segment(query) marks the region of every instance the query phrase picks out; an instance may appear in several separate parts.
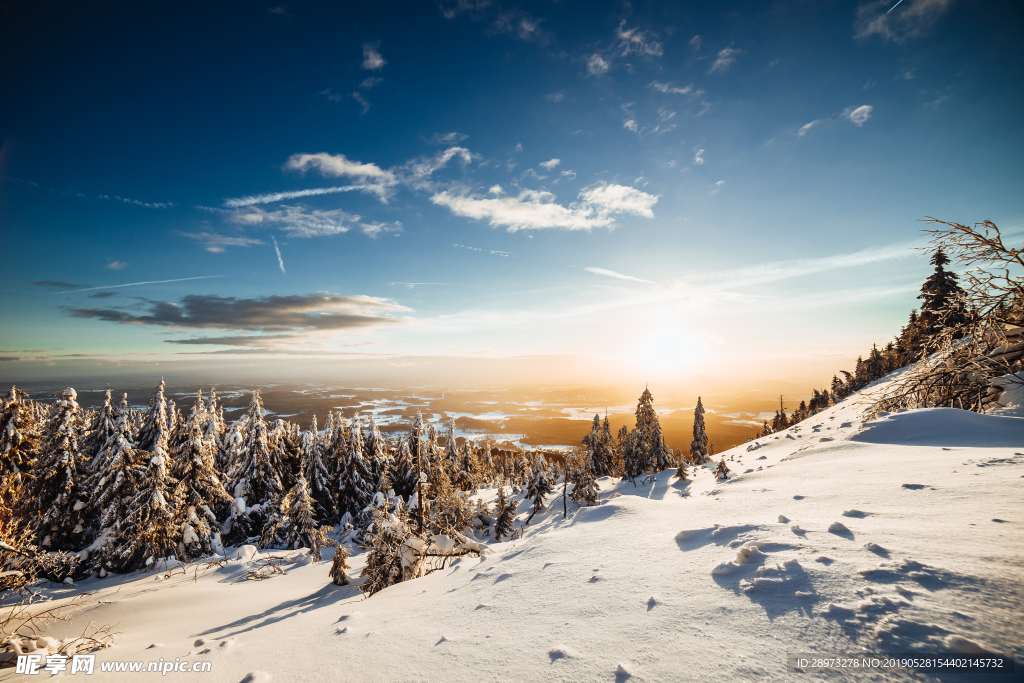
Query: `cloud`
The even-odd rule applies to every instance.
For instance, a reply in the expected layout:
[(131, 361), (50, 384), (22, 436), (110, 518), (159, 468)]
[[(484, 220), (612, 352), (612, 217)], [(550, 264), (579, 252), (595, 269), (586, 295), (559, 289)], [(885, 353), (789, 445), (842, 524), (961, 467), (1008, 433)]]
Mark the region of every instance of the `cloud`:
[(279, 341), (297, 339), (298, 335), (264, 335), (260, 336), (246, 335), (176, 339), (163, 340), (167, 343), (186, 345), (217, 345), (251, 347), (261, 347)]
[(670, 94), (690, 94), (693, 90), (693, 86), (689, 85), (684, 87), (678, 87), (674, 86), (670, 83), (662, 83), (656, 80), (654, 80), (647, 86), (663, 93)]
[(954, 0), (904, 0), (897, 6), (888, 0), (877, 0), (859, 5), (854, 26), (856, 38), (862, 40), (876, 35), (887, 41), (900, 42), (922, 35), (952, 7)]
[(860, 128), (871, 116), (873, 111), (873, 107), (869, 105), (862, 105), (855, 108), (851, 107), (844, 110), (843, 115)]
[(800, 136), (805, 136), (809, 130), (820, 122), (820, 120), (814, 120), (804, 125), (799, 129), (797, 134)]
[(637, 123), (634, 119), (625, 119), (623, 122), (623, 128), (631, 131), (637, 133), (639, 132), (639, 127)]
[(226, 247), (245, 247), (264, 244), (262, 240), (245, 237), (234, 237), (207, 232), (194, 233), (182, 232), (177, 233), (183, 236), (201, 242), (205, 250), (212, 253), (220, 253), (224, 252)]
[(374, 43), (365, 43), (362, 45), (363, 55), (362, 68), (366, 70), (378, 70), (384, 67), (387, 63), (378, 50), (380, 44), (379, 41)]
[(104, 266), (105, 268), (113, 270), (122, 270), (127, 266), (127, 262), (115, 261), (112, 261)]
[(388, 189), (398, 182), (395, 174), (372, 163), (364, 163), (348, 159), (344, 154), (333, 155), (322, 152), (313, 154), (303, 153), (291, 155), (284, 165), (285, 170), (304, 172), (312, 168), (318, 170), (323, 176), (352, 178), (363, 185), (360, 189), (378, 195), (382, 202), (386, 202)]
[(101, 291), (103, 292), (98, 292), (89, 296), (89, 298), (97, 298), (95, 299), (104, 298), (108, 298), (116, 295), (116, 293), (111, 291)]
[(203, 279), (211, 279), (225, 277), (222, 275), (213, 275), (211, 276), (199, 276), (151, 281), (145, 281), (130, 283), (110, 285), (106, 285), (98, 287), (88, 287), (70, 290), (56, 293), (62, 294), (67, 293), (77, 293), (105, 289), (110, 289), (155, 284), (161, 284), (188, 281)]
[(278, 210), (269, 211), (256, 207), (248, 207), (229, 216), (228, 220), (234, 223), (249, 226), (278, 226), (288, 237), (301, 238), (321, 237), (345, 233), (355, 228), (372, 238), (383, 232), (394, 232), (400, 230), (400, 224), (396, 223), (389, 226), (380, 223), (366, 224), (361, 222), (361, 216), (338, 209), (330, 210), (312, 210), (301, 207), (282, 205)]
[(704, 149), (698, 149), (695, 153), (693, 161), (695, 165), (700, 165), (704, 164), (704, 160), (703, 155), (705, 151)]
[(695, 50), (699, 50), (701, 46), (702, 40), (700, 35), (696, 35), (688, 42)]
[(384, 79), (376, 76), (372, 76), (365, 79), (361, 82), (359, 87), (368, 90), (372, 89), (375, 86), (383, 82)]
[(76, 289), (86, 287), (89, 285), (78, 284), (70, 282), (58, 280), (39, 280), (32, 283), (37, 286), (60, 289)]
[(472, 251), (489, 253), (489, 254), (507, 258), (510, 256), (514, 256), (514, 252), (486, 249), (454, 243), (453, 247), (465, 249)]
[(431, 143), (441, 145), (454, 145), (468, 138), (468, 135), (453, 131), (445, 134), (438, 133), (434, 133), (430, 140)]
[(562, 101), (565, 99), (565, 95), (564, 91), (558, 91), (549, 94), (544, 97), (544, 99), (550, 102), (557, 103)]
[(556, 196), (548, 191), (523, 190), (516, 196), (489, 198), (446, 191), (440, 192), (430, 198), (433, 203), (446, 207), (456, 215), (479, 220), (487, 220), (493, 227), (504, 226), (508, 231), (544, 229), (586, 230), (603, 227), (611, 228), (616, 225), (614, 217), (619, 213), (654, 218), (652, 208), (659, 197), (630, 187), (616, 184), (599, 183), (579, 193), (577, 201), (565, 206), (556, 203)]
[(597, 76), (605, 74), (609, 69), (609, 63), (598, 54), (593, 54), (589, 59), (587, 63), (587, 70), (589, 74)]
[(736, 61), (736, 56), (746, 51), (730, 47), (724, 49), (719, 52), (708, 73), (723, 72), (727, 71), (732, 64)]
[(475, 12), (492, 6), (492, 0), (449, 0), (441, 4), (442, 15), (447, 19), (451, 20), (457, 17), (460, 13), (469, 12)]
[(20, 360), (20, 357), (12, 356), (0, 356), (0, 362), (15, 362)]
[(553, 170), (560, 162), (560, 159), (556, 158), (553, 158), (544, 162), (540, 162), (538, 165), (544, 168), (549, 171)]
[(456, 146), (444, 150), (431, 157), (423, 157), (407, 162), (401, 169), (402, 174), (401, 181), (418, 189), (432, 189), (428, 180), (436, 171), (446, 167), (452, 159), (457, 159), (464, 165), (469, 163), (477, 157), (467, 148)]
[(259, 204), (274, 203), (290, 199), (354, 191), (366, 191), (371, 190), (376, 193), (380, 187), (376, 185), (352, 185), (346, 186), (331, 187), (263, 194), (229, 199), (224, 200), (224, 207), (239, 208)]
[(301, 330), (330, 330), (355, 329), (400, 323), (393, 315), (412, 310), (389, 299), (361, 295), (345, 296), (336, 293), (320, 291), (306, 295), (271, 296), (246, 299), (213, 295), (187, 295), (178, 302), (148, 301), (148, 311), (142, 315), (114, 309), (65, 308), (69, 315), (80, 318), (96, 319), (108, 322), (181, 328), (240, 330), (263, 332), (285, 332)]
[(371, 106), (369, 102), (361, 93), (357, 92), (352, 92), (351, 96), (356, 102), (360, 104), (361, 109), (360, 114), (365, 115), (370, 110)]
[(552, 40), (553, 34), (543, 29), (540, 24), (545, 20), (535, 18), (525, 12), (518, 10), (501, 13), (492, 25), (495, 31), (512, 34), (524, 41), (534, 41), (542, 45), (546, 44)]
[(272, 236), (272, 240), (275, 251), (277, 258), (279, 267), (282, 273), (282, 274), (286, 274), (285, 268), (279, 247), (275, 237)]
[(626, 20), (622, 20), (617, 29), (616, 33), (620, 43), (621, 55), (626, 57), (630, 54), (636, 54), (644, 56), (661, 56), (663, 52), (662, 44), (653, 38), (645, 31), (635, 28), (625, 29)]
[(521, 178), (525, 178), (530, 177), (534, 179), (539, 181), (547, 178), (547, 176), (539, 175), (532, 167), (522, 173)]
[(642, 283), (655, 284), (651, 281), (619, 273), (618, 272), (602, 268), (594, 267), (585, 267), (584, 270), (594, 274), (600, 275), (623, 280), (640, 282)]
[(279, 5), (267, 9), (268, 13), (287, 17), (291, 17), (291, 15), (287, 9), (286, 5)]
[(138, 200), (126, 198), (115, 195), (110, 195), (102, 194), (97, 196), (102, 199), (120, 202), (150, 208), (167, 208), (175, 206), (175, 204), (171, 202), (165, 202), (155, 203), (145, 202)]

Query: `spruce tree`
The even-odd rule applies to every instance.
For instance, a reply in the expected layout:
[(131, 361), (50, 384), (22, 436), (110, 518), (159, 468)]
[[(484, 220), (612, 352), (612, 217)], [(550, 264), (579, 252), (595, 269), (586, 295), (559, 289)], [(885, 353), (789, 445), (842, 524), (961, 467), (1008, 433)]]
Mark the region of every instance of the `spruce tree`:
[(549, 474), (547, 465), (542, 454), (538, 454), (531, 479), (527, 489), (525, 498), (533, 501), (531, 514), (527, 522), (539, 511), (545, 507), (545, 497), (552, 492), (553, 488), (549, 478)]
[[(571, 496), (573, 501), (582, 506), (596, 504), (598, 496), (598, 489), (593, 471), (593, 448), (589, 447), (577, 455), (571, 469), (572, 475), (572, 489)], [(567, 470), (569, 464), (567, 459)]]
[(236, 503), (231, 516), (225, 523), (225, 530), (233, 541), (241, 542), (250, 537), (260, 535), (267, 518), (278, 508), (284, 489), (269, 439), (260, 392), (255, 390), (239, 434), (241, 443), (234, 455), (234, 463), (228, 475), (228, 488), (235, 499), (244, 499), (245, 511)]
[(87, 455), (93, 459), (93, 467), (95, 463), (95, 458), (114, 432), (116, 418), (116, 409), (112, 404), (111, 390), (108, 386), (105, 392), (103, 403), (97, 412), (90, 426), (90, 433), (88, 441)]
[(303, 434), (300, 471), (305, 480), (315, 505), (315, 516), (320, 522), (334, 521), (336, 517), (335, 511), (334, 488), (331, 483), (331, 476), (329, 468), (325, 461), (321, 441), (318, 434), (316, 416), (314, 415), (311, 420), (310, 430)]
[(160, 448), (149, 460), (148, 465), (138, 468), (138, 485), (128, 506), (125, 524), (112, 556), (119, 572), (151, 566), (159, 559), (172, 556), (177, 548), (180, 528), (174, 523), (176, 510), (172, 491), (177, 482), (168, 473), (166, 459)]
[(0, 410), (0, 519), (10, 520), (27, 512), (28, 499), (25, 493), (25, 486), (30, 480), (30, 471), (37, 456), (40, 444), (38, 424), (32, 409), (22, 401), (26, 394), (12, 386)]
[(706, 433), (705, 418), (705, 410), (703, 406), (701, 397), (699, 395), (697, 404), (694, 411), (693, 436), (690, 447), (690, 461), (696, 465), (700, 465), (708, 462), (708, 437)]
[(167, 405), (164, 393), (165, 384), (163, 378), (154, 390), (140, 430), (136, 441), (138, 449), (147, 451), (155, 452), (158, 447), (166, 451), (169, 445), (170, 431), (167, 415)]
[(408, 439), (401, 439), (397, 451), (397, 456), (394, 461), (389, 477), (396, 494), (408, 498), (414, 494), (416, 487), (416, 478)]
[(343, 546), (339, 545), (336, 547), (329, 575), (335, 585), (348, 585), (352, 579), (347, 574), (345, 570), (350, 568), (347, 562), (349, 555), (347, 550)]
[(719, 463), (714, 473), (717, 480), (724, 480), (728, 478), (730, 471), (725, 462), (724, 458), (722, 458)]
[(330, 543), (327, 537), (328, 527), (318, 525), (314, 516), (314, 501), (304, 476), (300, 475), (297, 482), (281, 502), (280, 515), (274, 526), (265, 529), (262, 541), (264, 546), (281, 545), (289, 549), (309, 548), (310, 553), (316, 561), (320, 561), (322, 549)]
[(918, 298), (922, 300), (921, 312), (919, 318), (919, 323), (922, 328), (925, 338), (929, 340), (945, 327), (954, 327), (962, 324), (968, 320), (964, 306), (964, 290), (959, 286), (957, 273), (943, 269), (950, 262), (941, 247), (935, 251), (929, 262), (936, 268), (923, 284)]
[(338, 483), (338, 513), (343, 516), (347, 513), (356, 518), (369, 503), (373, 495), (372, 476), (362, 456), (362, 441), (359, 426), (354, 423), (351, 428), (347, 456)]
[(406, 542), (414, 538), (404, 520), (388, 513), (386, 507), (373, 508), (373, 517), (366, 534), (364, 544), (366, 551), (366, 564), (360, 575), (365, 579), (359, 588), (365, 595), (370, 596), (394, 584), (419, 576), (422, 570), (422, 563), (415, 554), (406, 550)]
[(503, 537), (511, 537), (514, 531), (514, 524), (516, 517), (516, 513), (518, 506), (518, 501), (510, 500), (506, 494), (504, 485), (499, 485), (498, 490), (498, 498), (496, 502), (496, 519), (494, 527), (494, 540), (500, 543)]
[(38, 544), (48, 550), (76, 550), (83, 547), (86, 534), (83, 511), (88, 495), (84, 485), (88, 472), (88, 460), (83, 450), (84, 425), (75, 389), (69, 388), (62, 392), (47, 427), (48, 436), (37, 461), (30, 491), (33, 506), (36, 511)]
[(128, 513), (128, 506), (138, 487), (141, 473), (141, 458), (131, 441), (132, 429), (127, 397), (124, 393), (116, 414), (114, 430), (97, 457), (95, 470), (85, 484), (91, 493), (90, 507), (97, 520), (100, 529), (93, 557), (88, 558), (91, 565), (107, 569), (117, 569), (122, 565), (114, 551), (121, 543)]
[(175, 490), (175, 498), (179, 507), (177, 519), (182, 535), (182, 557), (195, 557), (203, 553), (208, 553), (220, 546), (220, 541), (214, 509), (232, 500), (215, 469), (215, 448), (205, 437), (205, 428), (208, 418), (201, 390), (189, 415), (182, 424), (178, 441), (172, 460), (173, 474), (179, 481)]

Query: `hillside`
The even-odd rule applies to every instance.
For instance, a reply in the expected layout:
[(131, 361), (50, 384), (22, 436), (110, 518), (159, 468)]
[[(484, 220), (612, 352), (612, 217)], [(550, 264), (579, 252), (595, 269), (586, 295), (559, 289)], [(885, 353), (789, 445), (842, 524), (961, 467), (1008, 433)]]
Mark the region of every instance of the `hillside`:
[[(675, 480), (671, 469), (640, 485), (603, 478), (601, 505), (562, 513), (560, 498), (531, 522), (524, 538), (491, 545), (481, 558), (462, 558), (446, 570), (389, 588), (366, 600), (352, 587), (333, 586), (326, 575), (331, 561), (290, 563), (283, 574), (261, 581), (245, 580), (251, 562), (236, 560), (198, 576), (139, 573), (117, 578), (90, 579), (48, 591), (62, 601), (87, 591), (98, 604), (78, 614), (75, 622), (116, 623), (124, 638), (98, 660), (209, 660), (216, 681), (510, 681), (794, 680), (787, 666), (788, 653), (1019, 651), (1024, 601), (1024, 545), (1020, 502), (1024, 499), (1024, 423), (1018, 404), (995, 416), (945, 409), (914, 410), (862, 420), (866, 403), (860, 393), (794, 427), (722, 454), (734, 476), (718, 483), (707, 465), (686, 483)], [(977, 680), (970, 674), (854, 673), (854, 680)], [(301, 558), (298, 553), (268, 552), (257, 555)], [(93, 680), (124, 680), (97, 670)], [(986, 674), (986, 680), (1013, 680), (1012, 675)], [(349, 560), (358, 572), (362, 556)], [(17, 678), (8, 668), (0, 680)], [(75, 625), (51, 635), (69, 635)]]

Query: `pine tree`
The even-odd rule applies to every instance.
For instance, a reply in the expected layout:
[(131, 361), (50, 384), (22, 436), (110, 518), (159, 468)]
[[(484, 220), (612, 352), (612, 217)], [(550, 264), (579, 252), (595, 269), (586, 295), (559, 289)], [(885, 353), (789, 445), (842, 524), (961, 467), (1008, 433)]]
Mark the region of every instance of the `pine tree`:
[(730, 471), (725, 462), (724, 458), (722, 458), (719, 463), (714, 473), (717, 480), (723, 480), (728, 478)]
[(77, 393), (70, 388), (62, 392), (47, 429), (48, 437), (38, 458), (30, 493), (37, 516), (38, 544), (48, 550), (76, 550), (84, 546), (85, 533), (83, 509), (88, 496), (83, 486), (88, 473), (88, 461), (82, 450), (84, 431), (81, 409), (76, 401)]
[(16, 516), (20, 517), (29, 503), (23, 489), (31, 477), (30, 471), (37, 456), (40, 444), (37, 421), (32, 409), (21, 400), (27, 395), (12, 386), (0, 410), (0, 519), (9, 520)]
[(153, 452), (158, 447), (166, 451), (169, 446), (170, 429), (167, 416), (167, 406), (164, 394), (165, 383), (162, 378), (151, 397), (150, 403), (136, 441), (138, 449)]
[(436, 533), (445, 534), (451, 536), (457, 533), (461, 533), (468, 524), (469, 514), (467, 498), (453, 486), (446, 470), (442, 469), (439, 474), (437, 486), (432, 487), (432, 498), (430, 502), (431, 524)]
[(240, 433), (241, 443), (234, 457), (234, 461), (228, 476), (228, 488), (235, 499), (242, 498), (246, 507), (243, 512), (236, 501), (231, 517), (225, 523), (224, 531), (235, 541), (243, 541), (248, 537), (260, 535), (268, 516), (278, 508), (280, 499), (284, 493), (284, 488), (268, 436), (267, 427), (263, 417), (263, 408), (260, 392), (255, 390)]
[(510, 500), (505, 492), (505, 486), (501, 485), (498, 488), (498, 498), (496, 502), (496, 519), (494, 527), (494, 540), (500, 543), (503, 537), (511, 537), (514, 532), (514, 524), (516, 517), (516, 513), (518, 506), (518, 501)]
[[(373, 519), (367, 531), (364, 543), (367, 551), (366, 565), (359, 576), (366, 578), (359, 588), (365, 595), (370, 596), (389, 586), (419, 576), (422, 570), (422, 564), (417, 555), (410, 551), (407, 541), (416, 541), (404, 520), (388, 513), (385, 507), (373, 508)], [(422, 540), (417, 545), (422, 546)]]
[(179, 530), (175, 522), (175, 506), (172, 491), (177, 482), (168, 473), (166, 459), (160, 447), (156, 450), (145, 468), (138, 468), (138, 486), (129, 505), (119, 542), (113, 553), (113, 557), (119, 571), (150, 567), (159, 559), (172, 556), (178, 544)]
[(369, 427), (363, 441), (363, 457), (371, 473), (371, 483), (375, 490), (380, 490), (382, 486), (381, 478), (386, 478), (392, 464), (385, 442), (379, 431), (373, 415), (369, 419)]
[[(87, 455), (94, 459), (103, 448), (107, 441), (114, 432), (116, 417), (116, 409), (112, 404), (111, 392), (109, 386), (105, 392), (104, 400), (102, 404), (90, 426), (91, 433), (88, 440)], [(92, 464), (95, 465), (95, 459)]]
[(372, 499), (373, 489), (371, 482), (372, 476), (362, 457), (362, 441), (359, 426), (354, 423), (351, 427), (347, 457), (338, 484), (339, 493), (338, 498), (338, 511), (341, 516), (348, 512), (352, 517), (357, 517)]
[(117, 412), (114, 430), (97, 457), (95, 470), (86, 483), (87, 489), (92, 492), (90, 507), (97, 520), (100, 530), (93, 554), (88, 561), (94, 566), (114, 569), (121, 566), (120, 560), (115, 557), (115, 550), (120, 543), (128, 514), (128, 505), (138, 487), (141, 471), (140, 457), (130, 440), (132, 430), (127, 394), (124, 394)]
[(408, 499), (416, 490), (416, 480), (413, 463), (408, 440), (402, 439), (398, 447), (397, 456), (394, 461), (389, 477), (395, 493)]
[(204, 437), (211, 445), (216, 452), (219, 448), (226, 431), (226, 427), (223, 416), (223, 408), (218, 405), (215, 387), (211, 387), (205, 408), (204, 415), (205, 419), (204, 426)]
[(177, 522), (181, 528), (182, 540), (181, 557), (193, 557), (210, 552), (221, 545), (216, 525), (217, 521), (213, 511), (218, 505), (231, 502), (232, 498), (225, 489), (215, 469), (215, 451), (213, 446), (205, 437), (205, 426), (208, 418), (201, 390), (190, 414), (182, 424), (177, 446), (172, 458), (173, 472), (178, 481), (175, 491), (175, 498), (179, 506)]
[(274, 526), (265, 528), (262, 543), (265, 547), (279, 544), (289, 549), (309, 548), (310, 553), (316, 561), (320, 561), (322, 549), (331, 543), (327, 537), (328, 527), (318, 525), (314, 517), (314, 501), (304, 476), (300, 475), (297, 482), (281, 502), (280, 516)]
[(665, 444), (660, 422), (655, 418), (652, 434), (652, 454), (653, 468), (655, 472), (661, 472), (671, 466), (671, 453)]
[(347, 562), (349, 555), (347, 550), (343, 546), (338, 545), (335, 550), (331, 568), (329, 571), (329, 575), (335, 585), (348, 585), (352, 579), (347, 574), (345, 570), (350, 568)]
[(316, 519), (325, 522), (335, 519), (335, 503), (330, 471), (324, 459), (324, 455), (317, 428), (316, 415), (311, 418), (310, 430), (303, 434), (300, 471), (308, 486), (315, 505)]
[(943, 268), (950, 261), (942, 249), (938, 248), (931, 257), (930, 262), (936, 268), (923, 285), (918, 298), (922, 300), (919, 322), (925, 338), (929, 340), (944, 328), (961, 325), (968, 320), (964, 306), (964, 292), (958, 283), (958, 275)]
[(543, 455), (538, 455), (534, 468), (533, 475), (528, 486), (525, 498), (533, 501), (531, 514), (527, 522), (539, 511), (545, 507), (545, 497), (552, 492), (553, 488), (549, 478), (548, 468)]
[[(593, 451), (591, 447), (578, 453), (571, 469), (572, 475), (572, 491), (571, 496), (573, 501), (580, 505), (592, 505), (597, 502), (598, 494), (598, 489), (593, 471)], [(567, 469), (569, 464), (567, 460)]]

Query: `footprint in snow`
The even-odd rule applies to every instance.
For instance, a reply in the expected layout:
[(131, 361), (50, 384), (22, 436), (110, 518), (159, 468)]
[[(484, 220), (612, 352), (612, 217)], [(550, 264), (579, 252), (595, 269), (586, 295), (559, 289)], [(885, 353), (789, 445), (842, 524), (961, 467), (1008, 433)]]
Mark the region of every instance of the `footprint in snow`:
[(909, 484), (905, 483), (900, 486), (903, 488), (911, 490), (920, 490), (926, 488), (926, 485), (918, 484)]

